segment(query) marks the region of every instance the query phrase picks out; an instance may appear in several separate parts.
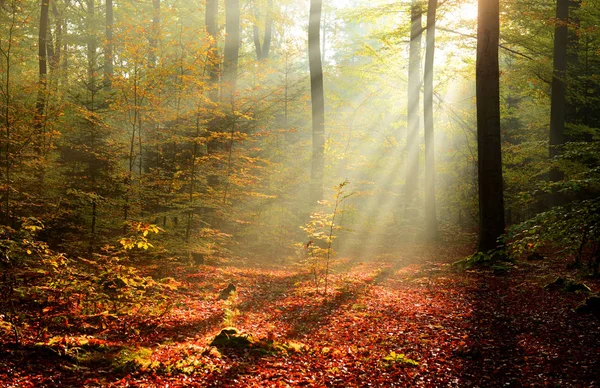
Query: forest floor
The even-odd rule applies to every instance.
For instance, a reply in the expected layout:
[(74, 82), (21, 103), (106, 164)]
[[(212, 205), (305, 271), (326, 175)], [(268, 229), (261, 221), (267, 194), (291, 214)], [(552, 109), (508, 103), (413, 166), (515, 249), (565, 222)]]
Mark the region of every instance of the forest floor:
[[(148, 265), (144, 269), (150, 276), (173, 276), (180, 285), (168, 295), (174, 302), (162, 314), (110, 316), (98, 327), (85, 328), (65, 318), (61, 329), (55, 328), (52, 336), (17, 347), (10, 346), (10, 338), (0, 339), (0, 387), (97, 387), (414, 387), (540, 387), (600, 387), (600, 320), (592, 315), (578, 314), (573, 309), (586, 299), (584, 293), (544, 288), (558, 276), (575, 277), (575, 273), (566, 269), (564, 260), (519, 261), (500, 274), (489, 270), (457, 270), (450, 264), (472, 252), (472, 247), (441, 245), (433, 247), (412, 247), (397, 255), (381, 256), (371, 260), (339, 259), (332, 275), (327, 299), (316, 291), (310, 275), (295, 268), (250, 268), (232, 264), (219, 266)], [(225, 326), (234, 326), (248, 336), (239, 336), (235, 346), (210, 346), (211, 341)], [(236, 284), (237, 292), (225, 301), (218, 294), (230, 283)], [(600, 291), (600, 281), (591, 279), (582, 279), (594, 292)]]

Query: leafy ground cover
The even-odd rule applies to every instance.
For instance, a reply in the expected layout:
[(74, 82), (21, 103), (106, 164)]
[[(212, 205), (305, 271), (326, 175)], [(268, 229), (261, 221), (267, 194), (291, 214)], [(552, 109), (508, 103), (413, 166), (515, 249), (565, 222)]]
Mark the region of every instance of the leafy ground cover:
[[(557, 287), (545, 287), (558, 276), (575, 277), (567, 271), (563, 260), (551, 259), (518, 262), (500, 273), (481, 269), (458, 271), (450, 264), (474, 250), (469, 246), (412, 247), (400, 253), (364, 260), (347, 259), (337, 262), (328, 297), (316, 293), (310, 275), (293, 268), (249, 268), (239, 265), (218, 266), (146, 265), (141, 271), (156, 278), (173, 277), (173, 287), (168, 292), (168, 301), (152, 314), (140, 307), (138, 313), (98, 316), (95, 322), (64, 316), (38, 338), (29, 337), (19, 348), (11, 345), (9, 335), (3, 335), (0, 351), (0, 381), (4, 387), (74, 386), (145, 387), (296, 387), (392, 387), (414, 386), (437, 387), (553, 386), (595, 387), (600, 380), (600, 326), (597, 316), (576, 313), (574, 309), (586, 299), (585, 291), (569, 292)], [(227, 300), (218, 296), (231, 282), (237, 289)], [(233, 341), (212, 341), (226, 326), (236, 327), (223, 334)], [(583, 280), (593, 293), (600, 291), (599, 280)]]

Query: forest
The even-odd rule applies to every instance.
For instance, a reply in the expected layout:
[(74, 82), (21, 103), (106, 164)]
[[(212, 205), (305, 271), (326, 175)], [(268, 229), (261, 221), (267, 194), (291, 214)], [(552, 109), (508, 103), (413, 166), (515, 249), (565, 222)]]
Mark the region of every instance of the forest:
[(0, 387), (598, 387), (600, 377), (600, 1), (589, 0), (0, 0)]

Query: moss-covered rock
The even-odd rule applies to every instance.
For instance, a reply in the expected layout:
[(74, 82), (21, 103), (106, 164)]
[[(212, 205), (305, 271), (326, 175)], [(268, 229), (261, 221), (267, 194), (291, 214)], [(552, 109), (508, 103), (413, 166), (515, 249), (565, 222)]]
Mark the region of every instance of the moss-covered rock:
[(211, 341), (210, 346), (214, 346), (218, 348), (226, 348), (235, 349), (246, 348), (251, 347), (254, 341), (251, 335), (241, 333), (238, 329), (231, 327), (220, 330), (216, 337)]

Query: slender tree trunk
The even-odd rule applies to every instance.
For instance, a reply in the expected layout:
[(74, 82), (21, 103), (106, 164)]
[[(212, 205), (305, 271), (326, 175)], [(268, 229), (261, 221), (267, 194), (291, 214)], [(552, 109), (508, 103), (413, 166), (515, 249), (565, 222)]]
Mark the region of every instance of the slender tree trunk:
[(273, 20), (272, 18), (273, 0), (268, 0), (267, 5), (267, 10), (265, 22), (265, 29), (263, 43), (261, 58), (265, 59), (269, 58), (272, 36), (272, 28)]
[(255, 21), (253, 25), (253, 41), (254, 43), (256, 56), (259, 61), (262, 59), (262, 51), (258, 21), (260, 18), (259, 6), (257, 4), (257, 0), (255, 0), (253, 4), (254, 6), (254, 15)]
[(230, 133), (229, 144), (225, 147), (228, 152), (227, 173), (227, 181), (224, 188), (223, 198), (223, 202), (226, 203), (229, 189), (229, 180), (232, 168), (232, 157), (235, 133), (237, 125), (237, 119), (235, 115), (235, 100), (240, 41), (240, 5), (239, 0), (225, 0), (226, 8), (226, 38), (224, 50), (224, 77), (223, 75), (224, 85), (223, 101), (231, 106), (231, 116), (229, 125)]
[(106, 43), (104, 61), (105, 61), (104, 68), (104, 85), (105, 89), (110, 89), (111, 87), (112, 78), (114, 74), (114, 57), (113, 50), (114, 52), (113, 31), (114, 25), (113, 4), (113, 0), (106, 0), (106, 30), (105, 34), (106, 38)]
[[(207, 62), (209, 78), (208, 98), (214, 107), (219, 101), (220, 56), (217, 44), (218, 24), (218, 0), (206, 0), (205, 21), (205, 25), (207, 36), (209, 40), (209, 46)], [(219, 164), (218, 161), (212, 161), (206, 182), (215, 191), (219, 182), (218, 168)], [(208, 141), (207, 146), (207, 153), (211, 155), (215, 154), (219, 151), (221, 143), (220, 137), (216, 136)], [(219, 119), (217, 115), (209, 112), (209, 130), (211, 134), (220, 132), (219, 123)]]
[[(213, 85), (217, 84), (219, 77), (219, 65), (218, 58), (219, 56), (216, 42), (218, 30), (217, 17), (218, 19), (218, 0), (206, 0), (205, 22), (206, 30), (208, 37), (211, 41), (210, 43), (208, 63), (210, 80)], [(211, 101), (216, 102), (217, 99), (214, 92), (211, 97)]]
[(477, 39), (476, 83), (477, 117), (478, 168), (479, 204), (479, 216), (480, 226), (478, 251), (486, 252), (497, 247), (499, 238), (504, 232), (505, 225), (504, 214), (503, 185), (501, 147), (498, 49), (499, 39), (499, 0), (479, 0)]
[(237, 77), (238, 64), (240, 41), (240, 5), (239, 0), (225, 0), (226, 8), (226, 37), (224, 51), (223, 78), (223, 101), (230, 104), (235, 94)]
[(422, 27), (422, 10), (420, 4), (417, 0), (412, 0), (411, 9), (411, 30), (410, 37), (409, 58), (407, 108), (407, 154), (406, 173), (405, 196), (405, 217), (409, 219), (413, 218), (415, 210), (415, 198), (418, 184), (419, 170), (419, 143), (420, 121), (419, 113), (420, 101), (421, 69), (421, 49)]
[(35, 122), (36, 136), (37, 140), (35, 142), (36, 151), (38, 154), (43, 152), (43, 139), (44, 135), (43, 131), (44, 127), (44, 114), (46, 102), (47, 76), (47, 44), (49, 12), (49, 0), (41, 0), (41, 5), (40, 20), (38, 38), (38, 56), (39, 70), (38, 93), (36, 108)]
[(439, 239), (438, 223), (437, 219), (436, 210), (435, 167), (434, 121), (433, 120), (433, 79), (434, 63), (435, 41), (436, 15), (438, 0), (429, 0), (427, 14), (427, 24), (426, 47), (424, 77), (424, 129), (425, 151), (425, 238), (429, 241), (434, 241)]
[[(560, 154), (560, 148), (564, 143), (564, 136), (566, 109), (566, 84), (567, 60), (568, 32), (567, 22), (569, 11), (569, 0), (557, 0), (556, 9), (556, 22), (554, 40), (553, 76), (552, 80), (551, 101), (549, 155), (551, 159), (554, 158)], [(564, 178), (563, 172), (557, 168), (552, 168), (549, 173), (549, 178), (550, 182), (558, 182)], [(560, 205), (562, 202), (562, 196), (556, 191), (550, 194), (550, 206)]]
[(12, 52), (13, 44), (15, 40), (15, 32), (18, 27), (16, 6), (13, 1), (11, 8), (10, 21), (7, 35), (4, 36), (8, 42), (3, 56), (5, 63), (5, 73), (3, 87), (4, 102), (3, 117), (2, 123), (5, 128), (4, 145), (3, 149), (4, 153), (4, 184), (5, 190), (3, 198), (3, 221), (6, 225), (14, 223), (14, 216), (11, 211), (10, 204), (12, 181), (12, 152), (11, 148), (12, 126), (11, 110), (12, 100), (11, 88), (12, 64), (13, 59)]
[(151, 29), (149, 42), (150, 44), (149, 63), (150, 67), (156, 66), (157, 59), (158, 45), (160, 33), (160, 9), (161, 7), (160, 0), (152, 0), (153, 8), (153, 16)]
[(272, 0), (268, 0), (267, 6), (267, 10), (265, 20), (265, 28), (263, 42), (261, 47), (259, 27), (257, 23), (260, 18), (260, 14), (259, 9), (255, 1), (254, 5), (255, 9), (255, 17), (256, 21), (253, 27), (253, 38), (257, 60), (268, 59), (270, 52), (270, 47), (272, 35), (272, 18), (271, 14), (273, 5)]
[(95, 84), (96, 60), (97, 44), (94, 32), (95, 4), (95, 0), (87, 0), (87, 17), (88, 39), (87, 45), (88, 53), (88, 79), (90, 83), (89, 90), (95, 91), (96, 86)]
[(325, 126), (325, 109), (323, 77), (320, 43), (320, 29), (322, 5), (322, 0), (311, 0), (310, 6), (308, 34), (309, 66), (310, 70), (311, 84), (312, 120), (312, 157), (310, 191), (310, 208), (314, 207), (317, 201), (323, 200), (324, 158), (324, 154), (325, 138), (324, 134)]
[(60, 14), (56, 5), (56, 1), (51, 1), (52, 9), (52, 13), (54, 18), (55, 28), (54, 60), (52, 61), (54, 62), (51, 66), (54, 71), (58, 71), (60, 67), (62, 53), (63, 37), (63, 22), (61, 14)]

